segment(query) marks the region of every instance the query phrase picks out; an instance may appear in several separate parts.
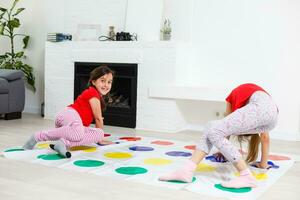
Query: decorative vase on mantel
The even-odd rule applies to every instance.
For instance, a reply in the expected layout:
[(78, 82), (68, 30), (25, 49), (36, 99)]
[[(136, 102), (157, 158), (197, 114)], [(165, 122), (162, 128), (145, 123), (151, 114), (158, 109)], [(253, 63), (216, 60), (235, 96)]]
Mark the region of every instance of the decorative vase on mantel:
[(161, 38), (165, 41), (167, 41), (171, 40), (171, 33), (163, 33), (163, 38)]
[(164, 22), (164, 23), (161, 30), (162, 36), (162, 40), (167, 41), (171, 39), (171, 34), (172, 30), (171, 25), (171, 21), (169, 19), (165, 19)]

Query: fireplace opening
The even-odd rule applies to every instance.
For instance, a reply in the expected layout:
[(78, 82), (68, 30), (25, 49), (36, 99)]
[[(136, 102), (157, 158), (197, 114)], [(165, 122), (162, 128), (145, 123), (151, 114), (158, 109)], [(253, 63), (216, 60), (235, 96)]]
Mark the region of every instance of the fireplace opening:
[(74, 100), (80, 95), (83, 90), (87, 88), (90, 73), (93, 69), (102, 65), (106, 65), (115, 72), (111, 91), (104, 98), (106, 105), (106, 110), (102, 114), (104, 118), (104, 124), (107, 125), (124, 127), (135, 128), (136, 126), (136, 113), (137, 91), (137, 64), (121, 63), (102, 63), (80, 62), (75, 62), (74, 93)]

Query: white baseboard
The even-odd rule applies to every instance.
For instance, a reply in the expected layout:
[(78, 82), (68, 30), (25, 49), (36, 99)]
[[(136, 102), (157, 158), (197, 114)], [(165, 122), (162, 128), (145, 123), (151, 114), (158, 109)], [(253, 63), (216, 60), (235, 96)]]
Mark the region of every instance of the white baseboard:
[(25, 107), (23, 112), (27, 113), (36, 114), (40, 114), (41, 112), (41, 108), (40, 107), (36, 107), (29, 106)]

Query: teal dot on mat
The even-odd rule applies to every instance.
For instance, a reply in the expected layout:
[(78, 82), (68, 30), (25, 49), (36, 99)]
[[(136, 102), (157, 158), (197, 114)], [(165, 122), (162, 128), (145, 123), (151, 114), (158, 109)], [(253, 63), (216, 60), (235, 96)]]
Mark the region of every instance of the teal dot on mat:
[(16, 148), (14, 149), (10, 149), (3, 151), (6, 152), (11, 152), (20, 151), (24, 151), (24, 149), (20, 148)]
[(45, 160), (58, 160), (66, 158), (64, 157), (59, 154), (41, 154), (43, 155), (39, 155), (37, 158)]
[[(166, 182), (177, 183), (187, 183), (187, 182), (175, 180), (170, 180)], [(192, 181), (193, 183), (196, 179), (197, 178), (193, 177)]]
[(118, 168), (115, 170), (117, 173), (129, 175), (143, 174), (147, 172), (148, 170), (144, 168), (138, 167), (122, 167)]
[(98, 167), (104, 165), (104, 162), (96, 160), (78, 160), (74, 162), (74, 165), (81, 167)]
[(228, 188), (224, 187), (220, 184), (215, 184), (215, 188), (217, 188), (221, 190), (230, 192), (235, 193), (243, 193), (250, 192), (252, 189), (250, 187), (238, 188)]

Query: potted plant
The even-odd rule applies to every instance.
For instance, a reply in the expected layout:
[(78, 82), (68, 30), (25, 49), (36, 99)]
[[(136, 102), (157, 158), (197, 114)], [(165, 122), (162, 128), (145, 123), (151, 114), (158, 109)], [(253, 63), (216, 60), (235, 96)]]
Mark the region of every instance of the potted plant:
[[(18, 0), (14, 0), (10, 8), (6, 8), (0, 7), (0, 36), (8, 38), (10, 42), (10, 48), (11, 46), (10, 52), (6, 52), (0, 56), (0, 68), (7, 69), (14, 69), (21, 70), (24, 72), (27, 83), (30, 85), (33, 91), (36, 91), (35, 84), (35, 78), (33, 74), (33, 68), (29, 65), (23, 62), (26, 57), (23, 50), (27, 47), (30, 37), (27, 35), (16, 33), (16, 30), (21, 26), (20, 21), (17, 17), (21, 12), (25, 10), (25, 8), (16, 8), (16, 4), (20, 1)], [(18, 37), (23, 37), (23, 47), (22, 51), (16, 51), (14, 40)]]
[(171, 34), (172, 30), (171, 25), (171, 21), (169, 19), (165, 19), (164, 22), (163, 26), (161, 30), (162, 34), (162, 39), (165, 40), (170, 40), (171, 38)]

